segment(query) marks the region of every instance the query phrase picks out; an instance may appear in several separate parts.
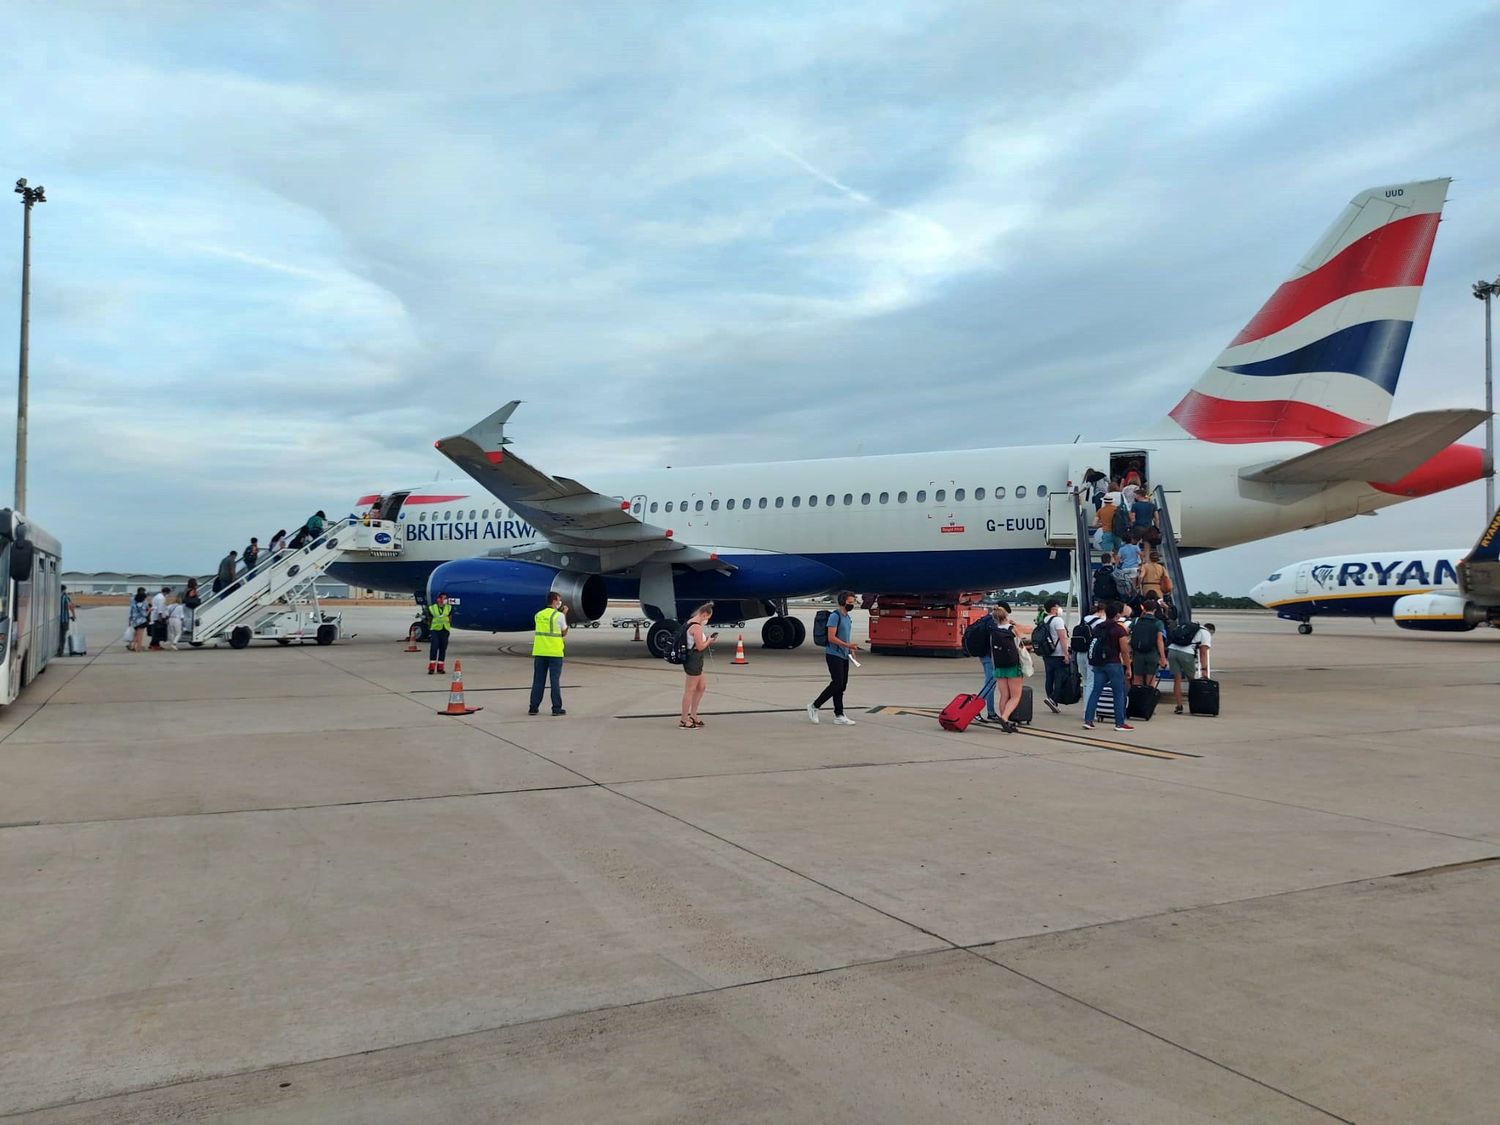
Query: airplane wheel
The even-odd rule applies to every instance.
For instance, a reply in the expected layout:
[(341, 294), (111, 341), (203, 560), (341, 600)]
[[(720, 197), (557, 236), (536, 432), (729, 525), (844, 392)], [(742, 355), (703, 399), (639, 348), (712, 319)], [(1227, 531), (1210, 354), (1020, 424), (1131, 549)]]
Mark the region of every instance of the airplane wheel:
[(764, 624), (762, 628), (762, 641), (765, 648), (772, 649), (785, 649), (790, 647), (789, 643), (793, 634), (787, 618), (781, 617), (771, 617)]
[(337, 638), (338, 630), (337, 625), (324, 623), (319, 626), (316, 635), (316, 643), (321, 646), (332, 645)]
[(232, 649), (242, 649), (248, 646), (252, 637), (252, 630), (247, 626), (242, 625), (234, 627), (227, 641)]
[(807, 628), (804, 622), (798, 618), (790, 617), (786, 619), (792, 630), (792, 635), (787, 646), (790, 649), (799, 648), (807, 638)]
[(661, 621), (653, 624), (648, 633), (647, 640), (648, 650), (655, 658), (664, 659), (670, 654), (678, 627), (676, 621)]
[(1304, 635), (1309, 635), (1313, 633), (1313, 627), (1311, 623), (1303, 622), (1298, 627), (1299, 634)]

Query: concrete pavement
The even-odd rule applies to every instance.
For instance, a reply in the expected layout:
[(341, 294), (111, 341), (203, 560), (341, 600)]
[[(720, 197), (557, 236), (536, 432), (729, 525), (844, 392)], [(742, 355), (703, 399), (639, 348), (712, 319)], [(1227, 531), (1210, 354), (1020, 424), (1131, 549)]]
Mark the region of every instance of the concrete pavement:
[(731, 668), (732, 641), (710, 660), (704, 731), (676, 728), (681, 675), (611, 628), (570, 636), (566, 718), (524, 715), (530, 663), (516, 637), (457, 637), (474, 716), (438, 719), (448, 688), (401, 648), (406, 609), (349, 610), (358, 637), (337, 646), (133, 654), (100, 643), (113, 610), (88, 611), (91, 656), (58, 662), (0, 722), (0, 996), (0, 1114), (33, 1122), (382, 1121), (1491, 1121), (1500, 1083), (1487, 1064), (1500, 1050), (1500, 960), (1490, 939), (1500, 919), (1500, 742), (1491, 726), (1500, 637), (1427, 638), (1361, 622), (1325, 625), (1307, 639), (1263, 615), (1212, 615), (1226, 714), (1215, 720), (1159, 715), (1128, 738), (1038, 709), (1035, 734), (943, 733), (927, 713), (976, 679), (977, 662), (870, 658), (851, 682), (852, 729), (809, 724), (801, 709), (823, 683), (820, 656), (749, 648), (750, 666)]

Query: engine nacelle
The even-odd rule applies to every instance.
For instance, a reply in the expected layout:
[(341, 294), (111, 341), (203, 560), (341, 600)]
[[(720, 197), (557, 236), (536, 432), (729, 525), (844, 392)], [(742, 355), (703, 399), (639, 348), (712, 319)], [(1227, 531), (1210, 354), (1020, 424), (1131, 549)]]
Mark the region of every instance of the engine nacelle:
[(1392, 614), (1397, 626), (1411, 630), (1452, 632), (1472, 630), (1487, 621), (1486, 611), (1457, 595), (1427, 593), (1408, 595), (1400, 598), (1394, 603)]
[(572, 626), (600, 619), (607, 607), (607, 591), (603, 578), (518, 560), (477, 558), (450, 561), (437, 567), (429, 578), (427, 593), (429, 602), (442, 592), (456, 602), (451, 620), (455, 628), (501, 632), (531, 631), (537, 611), (546, 605), (548, 593), (556, 591), (568, 608), (567, 621)]

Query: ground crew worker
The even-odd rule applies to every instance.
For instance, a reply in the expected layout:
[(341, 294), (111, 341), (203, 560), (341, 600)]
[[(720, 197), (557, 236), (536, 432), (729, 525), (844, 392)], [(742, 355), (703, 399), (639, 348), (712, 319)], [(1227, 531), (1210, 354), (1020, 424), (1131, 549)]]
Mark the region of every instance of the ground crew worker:
[(533, 680), (528, 715), (538, 715), (547, 680), (550, 679), (552, 715), (557, 716), (566, 714), (562, 704), (560, 683), (564, 652), (564, 638), (568, 630), (566, 619), (568, 607), (562, 603), (561, 595), (554, 591), (548, 594), (548, 606), (535, 614), (533, 653)]
[(448, 605), (445, 593), (438, 593), (434, 603), (427, 606), (429, 641), (429, 661), (428, 674), (445, 673), (445, 663), (447, 647), (451, 632), (451, 606)]

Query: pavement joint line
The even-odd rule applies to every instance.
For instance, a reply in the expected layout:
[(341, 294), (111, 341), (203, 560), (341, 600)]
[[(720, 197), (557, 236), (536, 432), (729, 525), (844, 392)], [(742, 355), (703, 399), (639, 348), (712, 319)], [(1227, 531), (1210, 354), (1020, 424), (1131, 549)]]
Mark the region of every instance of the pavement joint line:
[[(1471, 843), (1494, 844), (1491, 840), (1415, 825), (1377, 819), (1359, 814), (1329, 809), (1219, 788), (1161, 774), (1137, 774), (1125, 773), (1120, 776), (1129, 776), (1152, 782), (1175, 785), (1227, 797), (1364, 822), (1382, 827), (1429, 834)], [(1036, 755), (1035, 760), (1045, 762), (1086, 768), (1115, 773), (1120, 772), (1100, 764), (1110, 760), (1095, 756), (1071, 755)]]
[(420, 795), (281, 806), (264, 806), (156, 813), (110, 817), (99, 817), (79, 820), (0, 822), (0, 830), (30, 827), (46, 828), (143, 821), (319, 810), (483, 797), (502, 796), (594, 788), (598, 783), (583, 783)]
[(1164, 1035), (1047, 982), (973, 950), (965, 950), (979, 959), (1098, 1014), (1224, 1071), (1304, 1106), (1344, 1125), (1357, 1125), (1352, 1119), (1345, 1118), (1328, 1109)]
[(778, 767), (759, 770), (744, 770), (720, 773), (709, 772), (685, 775), (616, 779), (595, 783), (603, 786), (639, 785), (688, 780), (710, 780), (746, 777), (760, 777), (778, 774), (793, 774), (853, 769), (919, 766), (968, 762), (998, 762), (1016, 759), (1023, 756), (1013, 753), (1001, 753), (946, 758), (916, 759), (885, 762), (872, 761), (827, 763), (804, 766)]
[(90, 1105), (113, 1100), (131, 1098), (164, 1090), (287, 1070), (545, 1025), (563, 1020), (607, 1014), (684, 1000), (690, 1000), (749, 988), (961, 952), (957, 947), (915, 951), (738, 982), (589, 1008), (581, 1008), (475, 1029), (312, 1058), (282, 1062), (213, 1074), (199, 1074), (171, 1081), (119, 1090), (97, 1096), (43, 1104), (0, 1113), (0, 1121), (46, 1111)]

